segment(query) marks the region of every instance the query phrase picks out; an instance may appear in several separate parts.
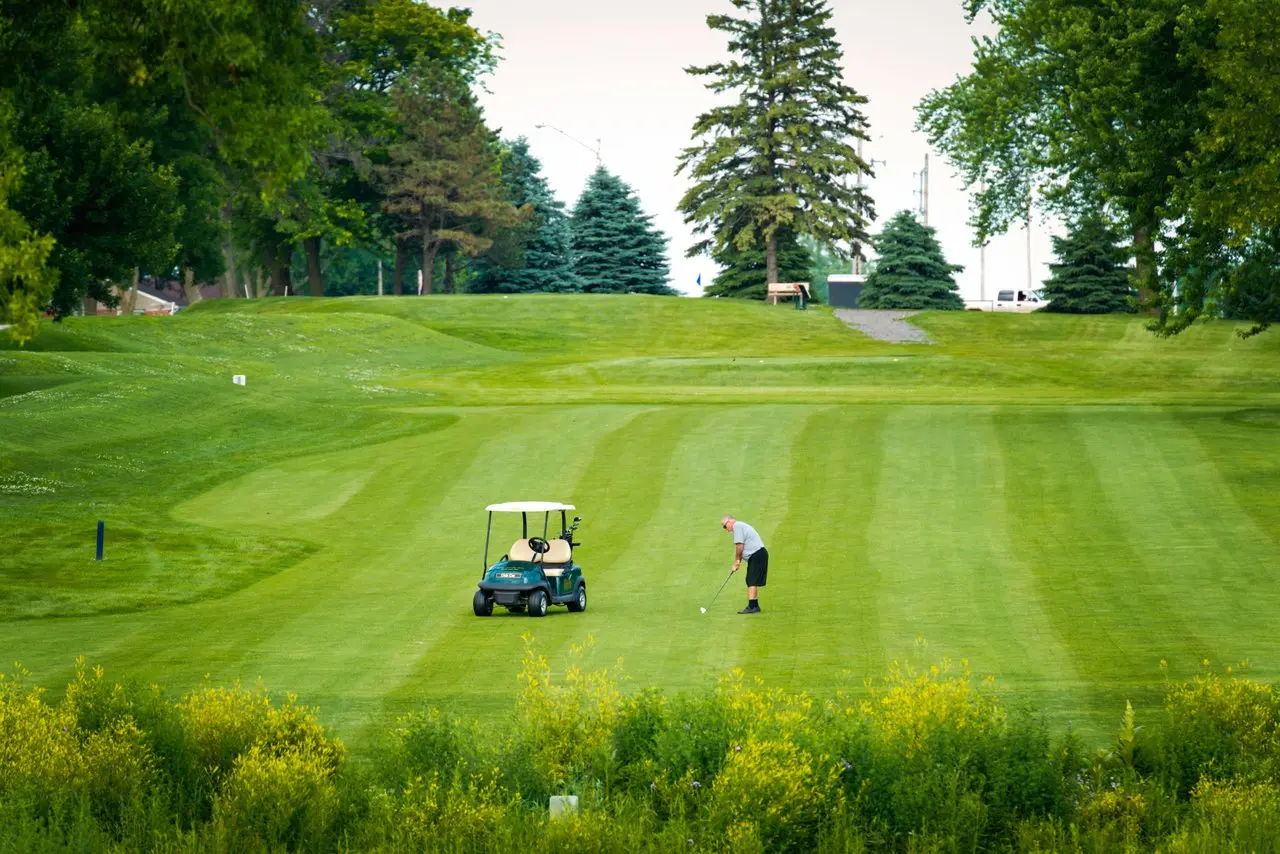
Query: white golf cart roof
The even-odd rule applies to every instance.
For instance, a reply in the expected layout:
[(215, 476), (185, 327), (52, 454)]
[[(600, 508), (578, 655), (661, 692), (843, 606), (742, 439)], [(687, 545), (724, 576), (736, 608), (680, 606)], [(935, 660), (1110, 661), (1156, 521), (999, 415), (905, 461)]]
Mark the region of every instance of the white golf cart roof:
[(517, 501), (490, 505), (486, 508), (488, 512), (501, 512), (532, 513), (576, 510), (574, 505), (555, 502), (531, 501)]

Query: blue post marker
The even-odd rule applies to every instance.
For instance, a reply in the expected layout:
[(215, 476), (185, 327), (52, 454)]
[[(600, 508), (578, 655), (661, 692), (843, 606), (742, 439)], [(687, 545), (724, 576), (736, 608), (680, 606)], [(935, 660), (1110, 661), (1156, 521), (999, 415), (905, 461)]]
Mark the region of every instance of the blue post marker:
[(103, 559), (105, 532), (105, 522), (100, 520), (97, 526), (96, 555), (96, 561), (102, 561)]

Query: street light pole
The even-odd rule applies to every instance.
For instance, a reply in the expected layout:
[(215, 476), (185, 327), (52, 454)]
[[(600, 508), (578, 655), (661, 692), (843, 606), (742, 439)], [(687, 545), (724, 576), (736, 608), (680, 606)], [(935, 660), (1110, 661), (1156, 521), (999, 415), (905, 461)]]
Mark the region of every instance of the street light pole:
[[(862, 272), (862, 245), (856, 241), (853, 245), (853, 274), (859, 276)], [(874, 169), (876, 164), (887, 165), (887, 161), (873, 158), (866, 163), (870, 169)], [(863, 178), (863, 170), (858, 170), (856, 188), (860, 190), (864, 187)], [(861, 162), (863, 155), (863, 139), (859, 138), (857, 142), (857, 156)], [(883, 139), (882, 135), (876, 139)]]
[(557, 132), (586, 149), (594, 154), (597, 160), (597, 165), (602, 167), (601, 144), (601, 140), (597, 137), (595, 149), (565, 131), (553, 125), (544, 123), (541, 123), (534, 126), (538, 129), (549, 129)]

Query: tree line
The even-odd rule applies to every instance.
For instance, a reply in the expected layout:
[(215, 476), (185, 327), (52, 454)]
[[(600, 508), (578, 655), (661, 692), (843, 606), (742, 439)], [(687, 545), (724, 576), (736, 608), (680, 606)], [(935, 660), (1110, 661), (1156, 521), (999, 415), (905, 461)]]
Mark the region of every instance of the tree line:
[(502, 140), (486, 123), (474, 92), (497, 61), (498, 36), (476, 29), (468, 12), (407, 0), (0, 0), (0, 281), (0, 320), (19, 340), (31, 337), (42, 315), (66, 316), (90, 300), (112, 303), (144, 276), (178, 280), (194, 299), (199, 284), (218, 282), (222, 297), (326, 293), (325, 263), (344, 253), (393, 257), (391, 290), (413, 291), (420, 270), (424, 289), (669, 292), (664, 240), (624, 181), (602, 169), (594, 175), (571, 217), (549, 191), (525, 140)]
[[(28, 338), (43, 311), (65, 316), (86, 298), (106, 300), (146, 272), (176, 276), (187, 288), (217, 280), (224, 296), (294, 293), (347, 293), (369, 288), (376, 259), (394, 256), (391, 291), (447, 291), (621, 291), (669, 293), (665, 240), (623, 181), (601, 169), (569, 214), (551, 193), (525, 140), (502, 140), (484, 121), (474, 90), (497, 61), (498, 37), (476, 30), (467, 11), (402, 0), (0, 0), (0, 232), (0, 323)], [(1158, 309), (1157, 329), (1174, 333), (1205, 314), (1251, 319), (1259, 331), (1280, 317), (1280, 178), (1274, 163), (1280, 135), (1280, 20), (1263, 0), (1140, 0), (1079, 5), (1071, 0), (963, 0), (969, 18), (990, 14), (999, 34), (976, 41), (972, 70), (917, 105), (918, 126), (976, 190), (973, 224), (978, 245), (1039, 208), (1071, 224), (1047, 288), (1060, 311)], [(707, 293), (762, 298), (769, 282), (823, 278), (875, 244), (880, 257), (867, 294), (879, 305), (960, 307), (953, 273), (930, 230), (898, 214), (874, 239), (868, 231), (877, 213), (863, 181), (874, 174), (856, 146), (868, 137), (865, 100), (843, 77), (844, 57), (827, 0), (729, 0), (735, 13), (709, 15), (707, 25), (727, 38), (727, 60), (685, 69), (723, 99), (697, 118), (676, 170), (691, 184), (677, 207), (697, 237), (687, 254), (710, 256), (721, 268)]]

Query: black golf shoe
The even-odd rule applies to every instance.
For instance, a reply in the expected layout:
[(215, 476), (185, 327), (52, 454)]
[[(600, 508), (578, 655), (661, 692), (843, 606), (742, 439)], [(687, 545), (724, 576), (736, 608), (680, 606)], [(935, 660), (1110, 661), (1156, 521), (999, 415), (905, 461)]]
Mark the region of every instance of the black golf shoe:
[(742, 614), (749, 614), (762, 613), (757, 601), (750, 601), (747, 607), (737, 613)]

